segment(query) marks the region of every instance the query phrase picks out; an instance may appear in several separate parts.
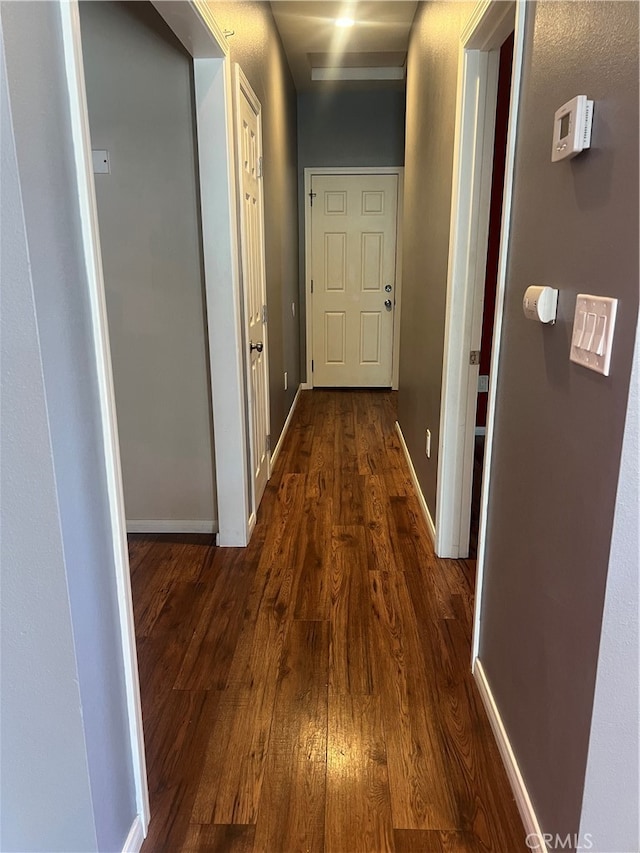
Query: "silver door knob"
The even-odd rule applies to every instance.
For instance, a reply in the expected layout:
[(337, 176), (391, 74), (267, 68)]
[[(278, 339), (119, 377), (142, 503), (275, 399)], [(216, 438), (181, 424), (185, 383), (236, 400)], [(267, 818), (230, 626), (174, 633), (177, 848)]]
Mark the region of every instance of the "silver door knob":
[(252, 342), (250, 342), (250, 352), (253, 352), (255, 349), (258, 353), (262, 353), (264, 346), (262, 342), (258, 342), (255, 344)]
[(384, 302), (384, 304), (387, 309), (387, 310), (391, 310), (392, 306), (392, 302), (390, 299), (386, 299)]
[(384, 290), (386, 291), (384, 292), (390, 293), (392, 290), (392, 285), (390, 284), (386, 284)]

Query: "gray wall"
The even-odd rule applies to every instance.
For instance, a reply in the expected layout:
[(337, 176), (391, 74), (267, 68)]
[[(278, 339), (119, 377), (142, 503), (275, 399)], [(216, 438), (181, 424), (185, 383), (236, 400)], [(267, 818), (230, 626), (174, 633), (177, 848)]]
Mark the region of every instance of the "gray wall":
[[(526, 41), (503, 332), (498, 379), (494, 458), (492, 463), (480, 655), (544, 832), (578, 833), (621, 451), (638, 311), (638, 5), (621, 2), (543, 2), (530, 5)], [(569, 348), (577, 292), (614, 296), (620, 299), (610, 376), (606, 378), (569, 362)], [(592, 149), (574, 160), (551, 164), (550, 142), (554, 110), (578, 92), (595, 99)], [(523, 290), (530, 283), (548, 283), (560, 288), (558, 323), (549, 329), (524, 320), (521, 304)], [(596, 849), (606, 849), (602, 838)]]
[[(429, 2), (420, 3), (411, 33), (407, 75), (407, 104), (403, 254), (403, 289), (402, 298), (398, 416), (430, 513), (435, 519), (435, 504), (448, 257), (458, 56), (460, 34), (474, 7), (474, 3)], [(426, 428), (431, 429), (431, 458), (427, 459), (424, 449)]]
[(57, 3), (8, 3), (1, 10), (15, 159), (6, 101), (2, 117), (2, 599), (2, 850), (121, 850), (136, 813), (112, 552), (112, 532), (107, 508), (105, 473), (90, 313), (81, 242), (60, 23)]
[(332, 166), (348, 167), (387, 166), (401, 166), (404, 162), (404, 142), (405, 96), (404, 90), (358, 90), (354, 91), (301, 93), (298, 98), (298, 152), (300, 168)]
[[(296, 182), (296, 105), (294, 85), (269, 5), (261, 2), (210, 2), (211, 11), (221, 29), (235, 31), (229, 40), (232, 61), (240, 64), (262, 106), (267, 297), (269, 316), (269, 363), (272, 448), (276, 444), (300, 382), (299, 355), (298, 252)], [(287, 370), (289, 383), (288, 391), (284, 391), (283, 378)], [(296, 317), (292, 315), (291, 302), (296, 303)]]
[(602, 853), (640, 850), (640, 698), (639, 694), (640, 650), (639, 620), (640, 594), (638, 567), (640, 548), (639, 516), (640, 508), (640, 336), (637, 332), (636, 343), (614, 519), (597, 674), (580, 829), (580, 837), (591, 834), (596, 848)]
[(299, 271), (301, 316), (301, 375), (306, 376), (306, 345), (304, 319), (305, 304), (305, 205), (309, 201), (304, 196), (304, 169), (316, 167), (349, 167), (402, 166), (404, 162), (405, 90), (359, 90), (308, 92), (298, 95), (298, 189), (300, 253)]
[(95, 177), (117, 409), (126, 511), (128, 520), (216, 521), (213, 444), (204, 295), (191, 58), (149, 3), (86, 2), (81, 4), (82, 38), (92, 146), (110, 152), (111, 174)]

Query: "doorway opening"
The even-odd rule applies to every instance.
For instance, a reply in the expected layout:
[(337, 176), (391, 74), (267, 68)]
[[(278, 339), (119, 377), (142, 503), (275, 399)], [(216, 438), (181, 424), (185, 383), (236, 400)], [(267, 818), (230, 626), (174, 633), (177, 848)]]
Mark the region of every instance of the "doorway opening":
[(217, 529), (211, 388), (209, 371), (201, 221), (198, 199), (198, 166), (193, 59), (150, 3), (79, 3), (84, 64), (105, 290), (118, 421), (118, 432), (128, 533), (216, 533)]
[[(489, 458), (504, 291), (518, 99), (524, 40), (525, 4), (493, 0), (476, 8), (460, 38), (458, 85), (447, 294), (435, 523), (435, 550), (439, 557), (465, 558), (469, 555), (474, 471), (476, 452), (476, 420), (489, 240), (492, 188), (499, 199), (502, 188), (502, 216), (494, 212), (493, 244), (498, 256), (495, 293), (488, 294), (495, 302), (493, 330), (485, 335), (487, 346), (492, 337), (488, 380), (485, 460)], [(492, 187), (496, 132), (496, 122), (502, 46), (512, 37), (511, 87), (506, 69), (502, 76), (502, 98), (509, 101), (506, 118), (506, 153), (502, 177), (496, 175), (496, 187)], [(482, 572), (483, 522), (486, 505), (489, 466), (485, 464), (482, 487), (477, 476), (479, 500), (477, 541), (478, 579)], [(504, 48), (503, 67), (508, 66), (509, 44)], [(492, 313), (487, 305), (487, 328)], [(497, 128), (504, 138), (505, 127)]]
[(477, 558), (480, 512), (480, 503), (483, 475), (488, 396), (498, 275), (498, 267), (501, 239), (501, 224), (504, 190), (514, 42), (513, 31), (500, 47), (493, 155), (492, 176), (483, 305), (475, 431), (472, 492), (469, 540), (469, 557)]

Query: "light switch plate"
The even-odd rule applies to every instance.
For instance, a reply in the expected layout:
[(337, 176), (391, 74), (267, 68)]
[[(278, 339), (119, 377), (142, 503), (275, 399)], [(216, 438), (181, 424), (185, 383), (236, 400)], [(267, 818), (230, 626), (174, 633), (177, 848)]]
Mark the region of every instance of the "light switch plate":
[(609, 375), (610, 363), (618, 299), (582, 294), (577, 295), (570, 354), (570, 360), (589, 369), (607, 376)]
[(110, 174), (110, 159), (108, 150), (93, 149), (92, 154), (93, 170), (94, 174)]

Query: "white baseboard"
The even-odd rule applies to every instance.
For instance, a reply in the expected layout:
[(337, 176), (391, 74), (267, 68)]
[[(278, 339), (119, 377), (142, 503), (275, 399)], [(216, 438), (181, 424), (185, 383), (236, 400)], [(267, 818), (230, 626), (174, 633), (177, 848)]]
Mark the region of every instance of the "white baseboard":
[(549, 853), (527, 789), (489, 684), (481, 661), (476, 657), (473, 666), (473, 674), (492, 728), (523, 823), (527, 838), (535, 838), (535, 844), (532, 848), (538, 853)]
[(300, 385), (301, 390), (312, 390), (313, 388), (313, 384), (308, 382), (305, 382)]
[(137, 520), (128, 520), (126, 524), (127, 529), (127, 533), (196, 533), (213, 534), (218, 532), (218, 522), (209, 520), (165, 520), (161, 519), (143, 520), (135, 519)]
[(142, 820), (140, 815), (137, 815), (133, 822), (123, 847), (123, 853), (139, 853), (144, 840), (144, 833)]
[(436, 535), (435, 526), (421, 488), (417, 476), (411, 457), (398, 421), (396, 421), (396, 428), (399, 438), (401, 446), (408, 464), (413, 485), (433, 543), (435, 546)]
[(247, 524), (247, 546), (249, 543), (252, 535), (256, 525), (257, 520), (257, 516), (255, 512), (250, 514)]
[(277, 443), (271, 455), (271, 459), (270, 463), (272, 468), (274, 467), (280, 452), (297, 404), (301, 390), (303, 390), (303, 385), (300, 384), (297, 390), (287, 417)]

